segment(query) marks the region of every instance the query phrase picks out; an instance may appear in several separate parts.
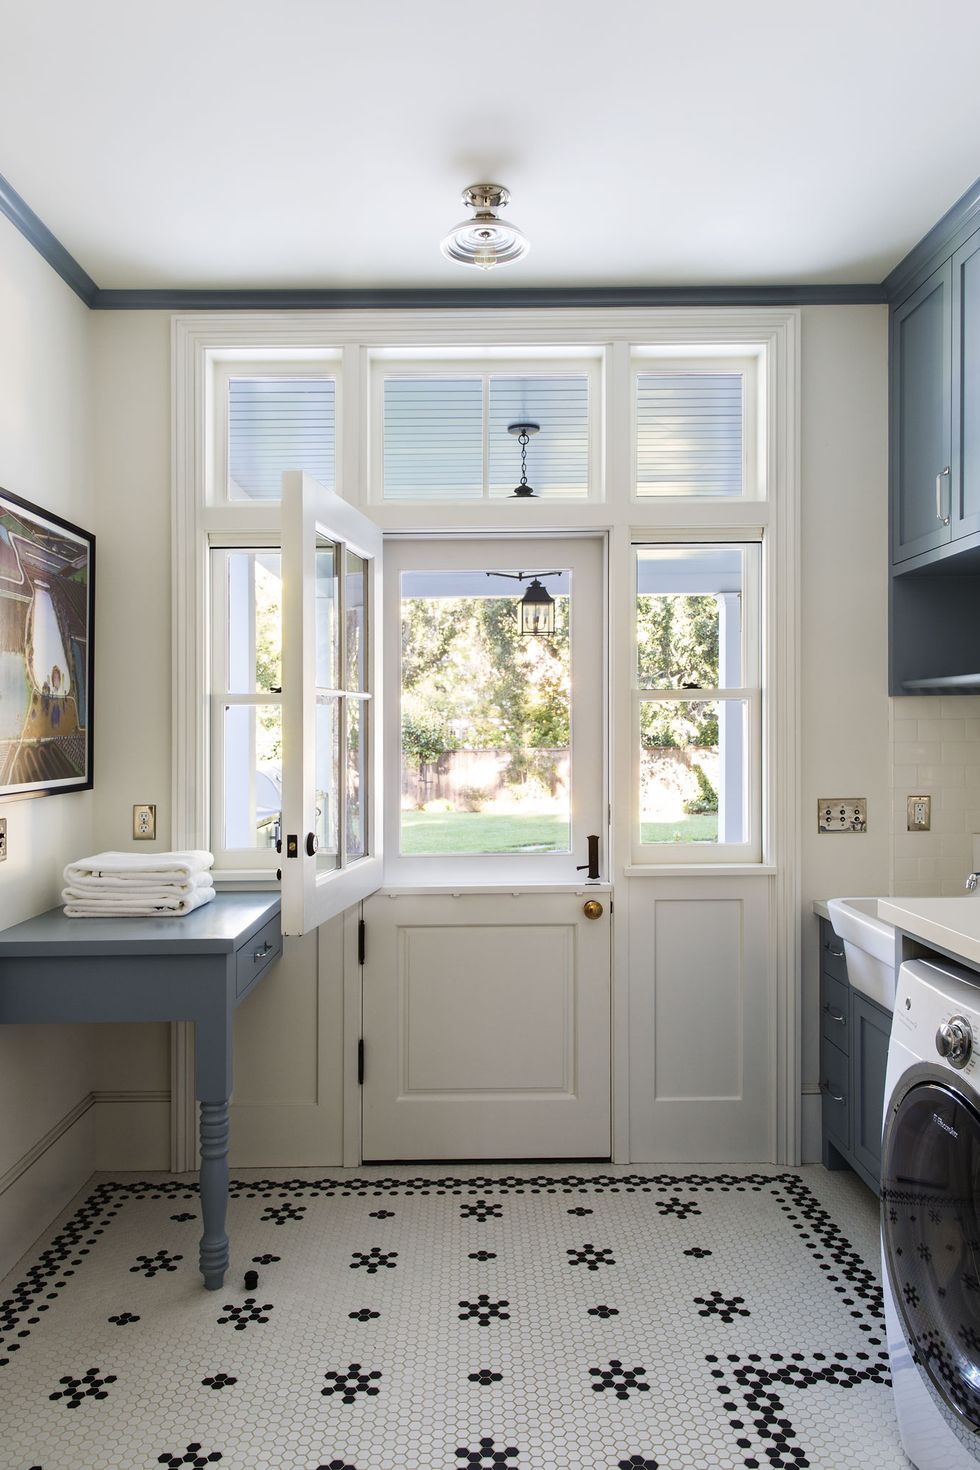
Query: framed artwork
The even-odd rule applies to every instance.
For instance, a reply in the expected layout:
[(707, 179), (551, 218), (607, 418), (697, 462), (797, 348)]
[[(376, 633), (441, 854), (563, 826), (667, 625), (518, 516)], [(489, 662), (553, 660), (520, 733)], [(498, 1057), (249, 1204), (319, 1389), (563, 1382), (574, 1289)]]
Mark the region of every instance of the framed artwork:
[(92, 534), (0, 488), (0, 800), (48, 795), (93, 787), (93, 715), (95, 538)]

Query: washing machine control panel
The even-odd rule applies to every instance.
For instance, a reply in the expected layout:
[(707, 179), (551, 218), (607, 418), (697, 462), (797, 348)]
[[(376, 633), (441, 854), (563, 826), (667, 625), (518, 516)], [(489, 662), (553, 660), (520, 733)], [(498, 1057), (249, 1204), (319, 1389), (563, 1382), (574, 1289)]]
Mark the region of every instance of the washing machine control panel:
[(952, 1067), (959, 1069), (965, 1068), (970, 1059), (973, 1048), (972, 1032), (969, 1020), (963, 1016), (955, 1015), (948, 1020), (942, 1022), (936, 1033), (935, 1043), (938, 1053), (947, 1060)]

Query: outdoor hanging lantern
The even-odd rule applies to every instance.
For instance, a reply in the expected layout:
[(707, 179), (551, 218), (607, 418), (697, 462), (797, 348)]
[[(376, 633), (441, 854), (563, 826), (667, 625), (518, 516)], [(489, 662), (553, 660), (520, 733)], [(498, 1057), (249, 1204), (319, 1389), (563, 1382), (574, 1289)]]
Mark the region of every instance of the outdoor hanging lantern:
[(527, 483), (527, 447), (530, 437), (536, 435), (540, 429), (540, 424), (525, 421), (508, 425), (508, 433), (517, 437), (521, 447), (521, 477), (519, 485), (514, 489), (513, 494), (518, 497), (525, 498), (535, 496), (535, 490)]
[(519, 606), (519, 629), (522, 634), (553, 634), (555, 630), (555, 600), (551, 597), (543, 583), (535, 577), (531, 580)]
[(533, 573), (521, 573), (486, 572), (487, 577), (500, 577), (521, 582), (528, 581), (528, 586), (518, 606), (518, 625), (520, 634), (552, 635), (555, 631), (555, 601), (539, 578), (562, 575), (557, 571)]

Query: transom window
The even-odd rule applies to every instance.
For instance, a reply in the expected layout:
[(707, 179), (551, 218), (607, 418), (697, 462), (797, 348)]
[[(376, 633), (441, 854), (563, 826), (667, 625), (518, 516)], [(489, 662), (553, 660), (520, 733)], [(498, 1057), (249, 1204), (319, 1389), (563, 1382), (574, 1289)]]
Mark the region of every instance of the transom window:
[(320, 361), (246, 360), (214, 364), (211, 387), (216, 406), (211, 461), (211, 500), (217, 502), (279, 501), (281, 494), (281, 480), (284, 470), (302, 469), (330, 490), (337, 487), (337, 368)]
[(634, 355), (633, 396), (634, 428), (635, 496), (755, 498), (763, 494), (756, 452), (758, 440), (756, 376), (756, 359), (683, 359), (645, 356), (639, 348)]

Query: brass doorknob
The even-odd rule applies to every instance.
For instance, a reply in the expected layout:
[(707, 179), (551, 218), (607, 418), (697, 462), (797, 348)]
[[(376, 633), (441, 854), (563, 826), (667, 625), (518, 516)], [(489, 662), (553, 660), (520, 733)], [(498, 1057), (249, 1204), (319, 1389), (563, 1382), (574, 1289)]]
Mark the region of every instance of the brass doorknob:
[(601, 917), (603, 913), (603, 906), (601, 902), (592, 899), (585, 902), (583, 909), (584, 915), (591, 920), (595, 920)]

